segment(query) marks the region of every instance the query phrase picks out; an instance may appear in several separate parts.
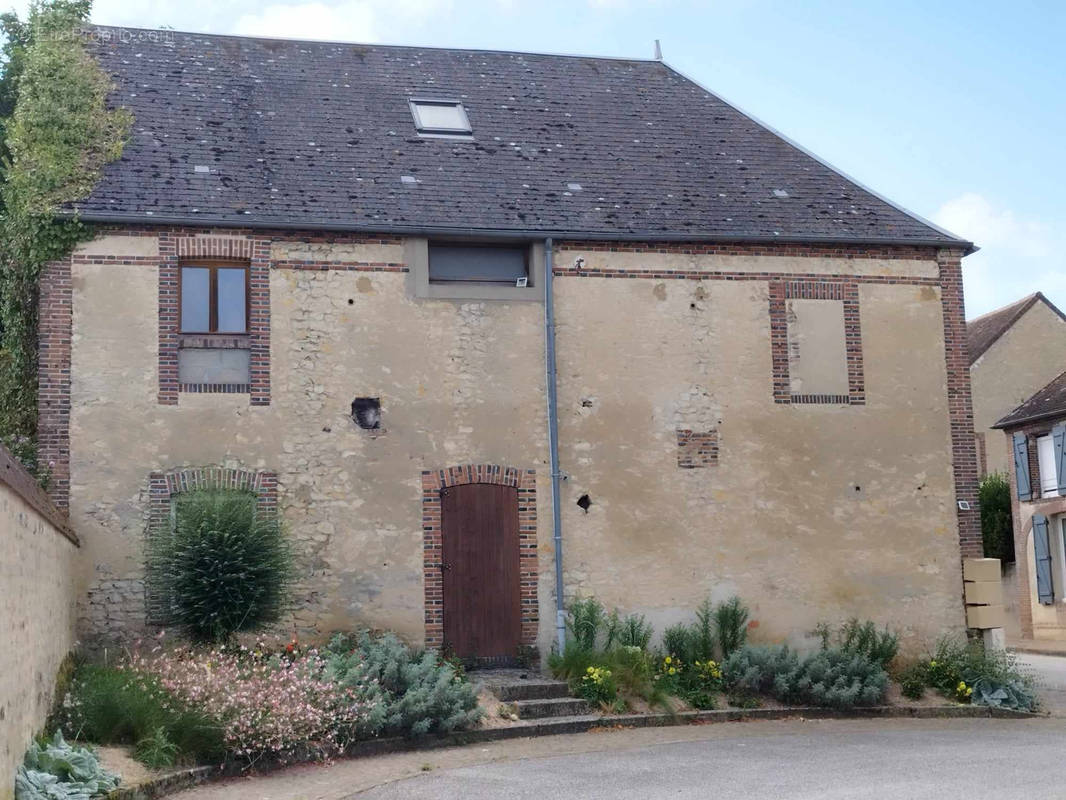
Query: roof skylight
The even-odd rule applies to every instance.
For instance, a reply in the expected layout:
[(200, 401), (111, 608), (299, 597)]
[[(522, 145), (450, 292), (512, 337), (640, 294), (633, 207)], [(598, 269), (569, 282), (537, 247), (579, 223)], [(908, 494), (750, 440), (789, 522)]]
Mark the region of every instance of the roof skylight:
[(410, 107), (418, 134), (468, 137), (472, 135), (472, 129), (463, 104), (459, 101), (411, 98)]

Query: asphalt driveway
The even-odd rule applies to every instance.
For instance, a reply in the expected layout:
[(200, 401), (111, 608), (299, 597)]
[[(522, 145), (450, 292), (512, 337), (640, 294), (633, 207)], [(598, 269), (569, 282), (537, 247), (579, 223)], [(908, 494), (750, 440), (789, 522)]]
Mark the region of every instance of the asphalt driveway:
[(1066, 721), (1055, 719), (1034, 720), (925, 720), (831, 721), (728, 725), (700, 740), (643, 745), (633, 739), (617, 741), (618, 747), (569, 755), (527, 758), (438, 770), (351, 795), (352, 800), (449, 800), (579, 798), (593, 800), (601, 798), (686, 798), (802, 800), (857, 798), (864, 800), (911, 800), (955, 798), (1001, 800), (1005, 797), (1066, 797), (1066, 761), (1058, 756), (1066, 747)]

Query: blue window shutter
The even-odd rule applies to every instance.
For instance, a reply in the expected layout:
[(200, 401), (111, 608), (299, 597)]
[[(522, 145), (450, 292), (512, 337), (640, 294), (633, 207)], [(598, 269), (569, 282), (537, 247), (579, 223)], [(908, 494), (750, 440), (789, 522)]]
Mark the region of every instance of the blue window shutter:
[(1066, 424), (1060, 424), (1052, 430), (1057, 478), (1057, 485), (1060, 495), (1066, 494)]
[(1013, 448), (1018, 500), (1029, 501), (1032, 496), (1030, 479), (1027, 436), (1023, 433), (1014, 433), (1013, 438)]
[(1046, 517), (1038, 514), (1033, 516), (1033, 531), (1036, 577), (1038, 597), (1041, 604), (1049, 605), (1053, 603), (1054, 597), (1049, 541), (1048, 522)]

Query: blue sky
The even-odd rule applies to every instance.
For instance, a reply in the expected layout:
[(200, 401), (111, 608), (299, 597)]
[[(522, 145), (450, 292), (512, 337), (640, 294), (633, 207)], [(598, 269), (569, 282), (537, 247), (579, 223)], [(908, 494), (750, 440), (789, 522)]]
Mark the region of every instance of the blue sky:
[(1066, 310), (1066, 256), (1055, 235), (1066, 230), (1066, 88), (1066, 51), (1061, 42), (1066, 25), (1066, 1), (996, 2), (989, 0), (837, 0), (697, 2), (682, 0), (576, 0), (529, 3), (522, 0), (320, 0), (314, 1), (96, 0), (93, 20), (99, 23), (215, 32), (405, 44), (473, 47), (648, 57), (658, 37), (668, 62), (897, 203), (978, 243), (983, 251), (965, 260), (967, 312), (971, 318), (1038, 289)]

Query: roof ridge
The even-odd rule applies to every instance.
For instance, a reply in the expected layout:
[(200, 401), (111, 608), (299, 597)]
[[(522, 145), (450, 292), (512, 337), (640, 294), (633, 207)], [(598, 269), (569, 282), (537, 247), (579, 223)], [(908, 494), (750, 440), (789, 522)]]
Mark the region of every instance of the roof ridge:
[(967, 321), (967, 325), (975, 323), (992, 315), (1001, 313), (1014, 306), (1035, 300), (1035, 299), (1043, 297), (1042, 292), (1037, 291), (999, 307), (986, 312)]
[(437, 45), (416, 45), (320, 39), (309, 39), (297, 37), (262, 36), (173, 29), (91, 23), (90, 27), (100, 29), (135, 31), (143, 31), (151, 33), (165, 33), (207, 37), (221, 39), (234, 39), (247, 41), (300, 43), (322, 45), (342, 45), (372, 48), (380, 48), (493, 54), (502, 55), (515, 55), (592, 60), (632, 62), (647, 64), (664, 64), (661, 59), (644, 57), (614, 56), (573, 53), (563, 53), (540, 51), (466, 47), (449, 47)]

